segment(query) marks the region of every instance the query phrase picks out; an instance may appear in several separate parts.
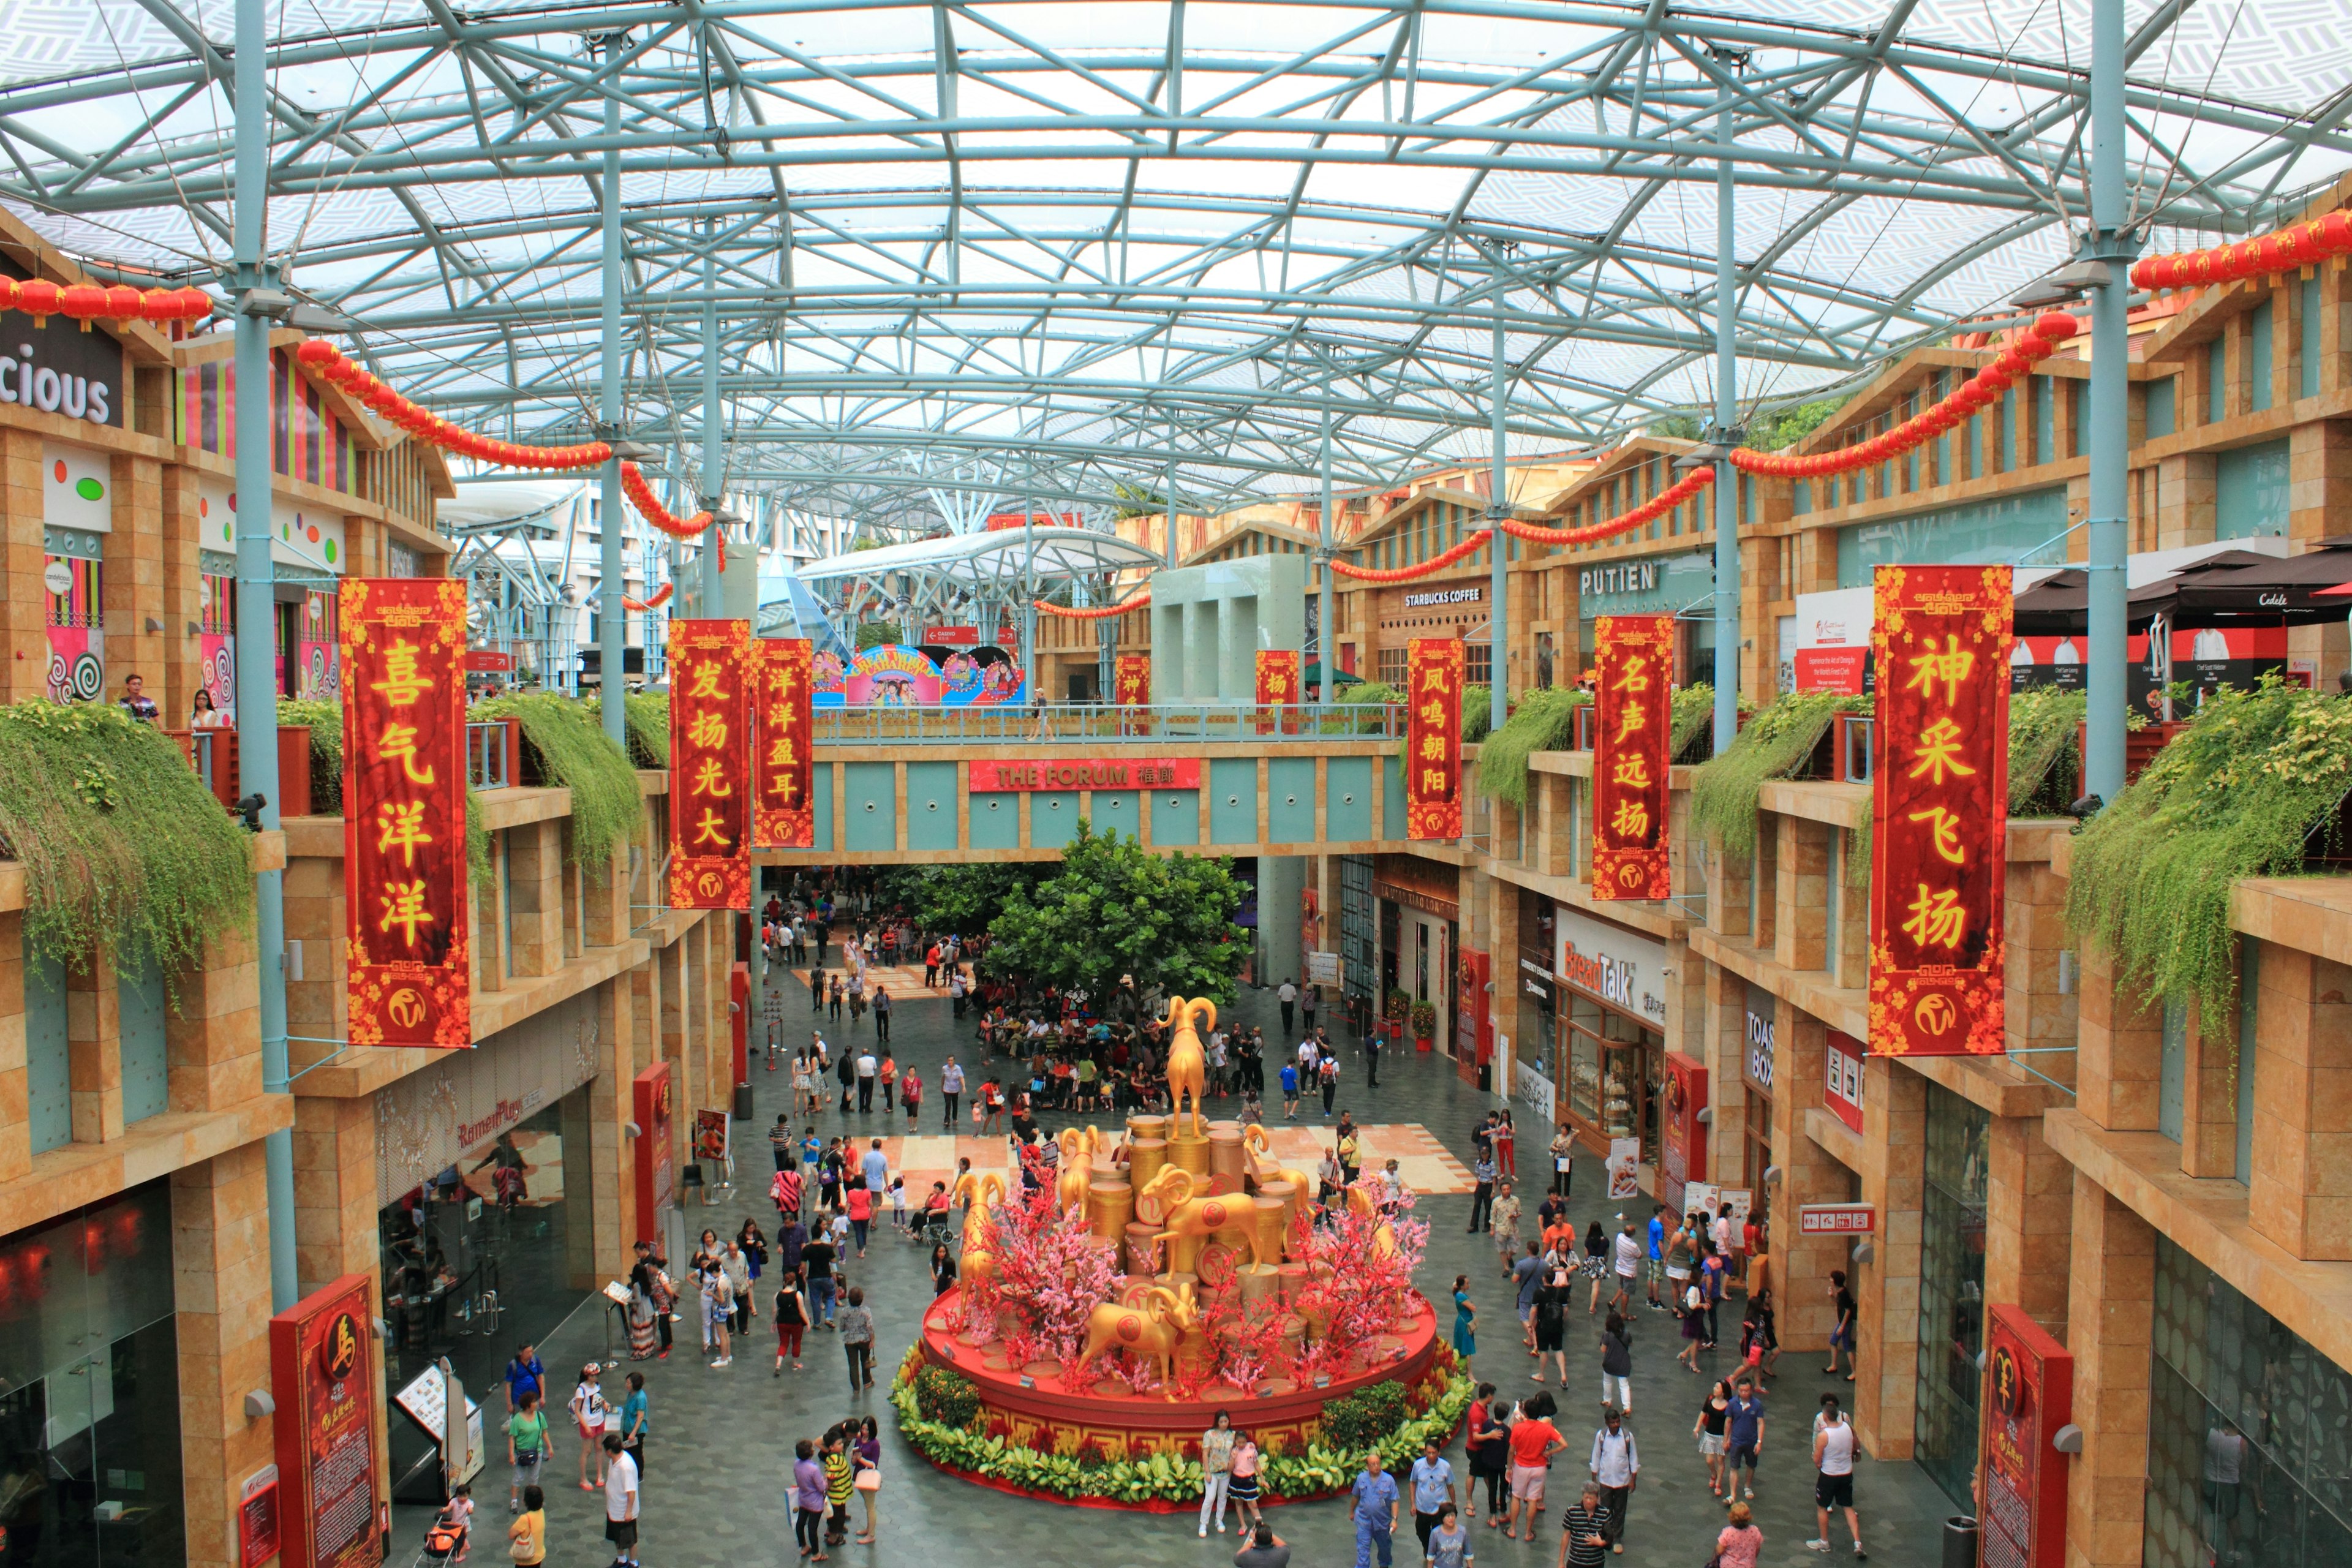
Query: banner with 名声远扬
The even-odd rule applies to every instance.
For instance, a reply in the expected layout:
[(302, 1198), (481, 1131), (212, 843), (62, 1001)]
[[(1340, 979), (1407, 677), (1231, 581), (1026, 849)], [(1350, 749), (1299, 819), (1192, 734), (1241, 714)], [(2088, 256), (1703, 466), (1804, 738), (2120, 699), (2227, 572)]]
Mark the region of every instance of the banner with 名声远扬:
[(741, 620), (675, 619), (668, 626), (671, 743), (669, 905), (675, 909), (745, 909), (749, 908), (751, 825), (751, 652), (749, 622)]
[(1410, 839), (1459, 838), (1463, 825), (1461, 737), (1466, 654), (1459, 638), (1413, 638), (1408, 640), (1406, 751), (1403, 766)]
[(2011, 567), (1979, 566), (1880, 566), (1875, 573), (1873, 646), (1877, 681), (1869, 983), (1870, 1055), (1995, 1055), (2004, 1051), (2004, 902), (2008, 722), (2013, 602)]
[(1597, 617), (1593, 738), (1593, 899), (1598, 900), (1661, 900), (1670, 896), (1668, 778), (1672, 727), (1670, 682), (1675, 620), (1670, 616)]
[(1124, 653), (1117, 656), (1115, 666), (1115, 700), (1120, 706), (1147, 706), (1150, 700), (1150, 656), (1147, 653)]
[(471, 1047), (468, 886), (467, 882), (465, 723), (466, 585), (461, 580), (425, 578), (347, 579), (340, 585), (339, 619), (342, 679), (348, 1028), (353, 1045)]
[(762, 638), (752, 643), (757, 721), (752, 843), (756, 848), (814, 848), (813, 645), (810, 640)]

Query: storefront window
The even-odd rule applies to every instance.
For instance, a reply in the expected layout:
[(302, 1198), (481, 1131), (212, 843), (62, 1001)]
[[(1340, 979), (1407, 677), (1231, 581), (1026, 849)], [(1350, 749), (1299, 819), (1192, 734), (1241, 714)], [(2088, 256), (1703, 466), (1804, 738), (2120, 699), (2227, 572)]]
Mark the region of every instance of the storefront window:
[(67, 1568), (165, 1567), (185, 1563), (170, 1200), (166, 1184), (156, 1182), (0, 1243), (0, 1563)]
[(2352, 1562), (2352, 1523), (2343, 1486), (2347, 1432), (2352, 1429), (2352, 1377), (2163, 1236), (2157, 1238), (2145, 1554), (2146, 1568), (2250, 1568), (2256, 1564), (2333, 1564)]
[(1983, 1345), (1987, 1149), (1990, 1119), (1986, 1111), (1938, 1085), (1927, 1085), (1916, 1458), (1957, 1503), (1969, 1503), (1979, 1438), (1979, 1355)]
[[(496, 1404), (499, 1379), (517, 1342), (539, 1340), (551, 1331), (597, 1288), (589, 1207), (571, 1208), (568, 1196), (587, 1189), (588, 1090), (583, 1087), (463, 1158), (379, 1214), (386, 1319), (392, 1329), (385, 1351), (388, 1391), (395, 1394), (440, 1357), (446, 1356), (473, 1398)], [(395, 1411), (390, 1431), (394, 1485), (431, 1450), (424, 1432)], [(500, 1163), (520, 1171), (501, 1186)]]
[(1569, 1110), (1602, 1141), (1639, 1137), (1643, 1163), (1656, 1163), (1664, 1053), (1664, 1037), (1572, 990), (1564, 1042), (1570, 1082)]

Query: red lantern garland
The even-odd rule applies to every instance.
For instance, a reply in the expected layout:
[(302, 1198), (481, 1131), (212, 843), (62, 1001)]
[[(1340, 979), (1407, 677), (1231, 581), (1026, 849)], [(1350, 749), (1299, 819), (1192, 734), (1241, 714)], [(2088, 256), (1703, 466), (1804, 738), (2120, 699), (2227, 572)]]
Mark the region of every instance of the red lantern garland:
[(2132, 268), (2131, 281), (2137, 287), (2158, 291), (2225, 284), (2246, 279), (2276, 275), (2352, 255), (2352, 212), (2339, 210), (2269, 234), (2213, 247), (2142, 258)]
[[(681, 518), (663, 506), (635, 463), (624, 460), (621, 465), (621, 477), (624, 492), (638, 512), (651, 526), (670, 536), (681, 539), (698, 539), (713, 521), (709, 512), (698, 512), (690, 518)], [(724, 571), (723, 537), (719, 563)]]
[(1035, 601), (1035, 606), (1040, 612), (1061, 619), (1085, 621), (1103, 619), (1148, 606), (1151, 597), (1149, 589), (1129, 599), (1113, 605), (1087, 608), (1073, 608), (1055, 605), (1042, 599)]
[(421, 441), (499, 466), (563, 471), (591, 468), (612, 456), (609, 445), (600, 441), (573, 446), (545, 447), (498, 440), (449, 423), (401, 395), (344, 356), (331, 342), (311, 338), (296, 350), (296, 358), (314, 374), (334, 384), (381, 416)]
[(123, 283), (109, 287), (87, 282), (65, 285), (40, 279), (20, 280), (0, 278), (0, 310), (13, 309), (34, 317), (37, 325), (60, 313), (77, 321), (86, 331), (93, 321), (110, 320), (122, 323), (142, 321), (159, 326), (177, 321), (195, 322), (206, 319), (215, 308), (211, 297), (196, 288), (142, 289)]

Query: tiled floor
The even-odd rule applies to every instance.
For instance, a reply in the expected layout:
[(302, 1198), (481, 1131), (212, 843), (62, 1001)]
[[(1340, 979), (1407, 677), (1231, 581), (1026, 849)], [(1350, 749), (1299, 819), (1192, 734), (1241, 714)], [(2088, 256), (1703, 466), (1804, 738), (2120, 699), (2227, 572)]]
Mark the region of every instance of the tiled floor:
[[(1237, 1542), (1232, 1536), (1198, 1541), (1192, 1518), (1078, 1510), (1003, 1496), (935, 1473), (898, 1441), (882, 1395), (851, 1397), (837, 1349), (821, 1333), (802, 1374), (769, 1375), (774, 1341), (763, 1319), (730, 1368), (713, 1370), (685, 1345), (667, 1361), (646, 1363), (654, 1415), (640, 1556), (649, 1568), (770, 1568), (793, 1560), (789, 1514), (782, 1500), (793, 1442), (854, 1413), (882, 1416), (886, 1456), (879, 1544), (834, 1553), (842, 1568), (940, 1563), (1045, 1568), (1224, 1568)], [(1454, 1077), (1449, 1060), (1411, 1057), (1384, 1060), (1382, 1084), (1368, 1089), (1355, 1074), (1341, 1103), (1372, 1128), (1367, 1144), (1407, 1161), (1433, 1226), (1424, 1289), (1440, 1298), (1455, 1273), (1467, 1272), (1483, 1326), (1475, 1370), (1514, 1397), (1532, 1393), (1528, 1359), (1507, 1327), (1506, 1289), (1486, 1238), (1465, 1235), (1467, 1132), (1492, 1102)], [(1678, 1344), (1666, 1317), (1643, 1312), (1635, 1325), (1634, 1428), (1645, 1465), (1622, 1563), (1696, 1568), (1709, 1556), (1720, 1519), (1691, 1435), (1701, 1383), (1673, 1362)], [(1832, 1386), (1812, 1357), (1790, 1354), (1774, 1390), (1759, 1510), (1768, 1568), (1824, 1561), (1801, 1546), (1812, 1531), (1811, 1471), (1801, 1454), (1818, 1394)], [(1864, 1461), (1856, 1484), (1873, 1562), (1913, 1568), (1940, 1563), (1940, 1523), (1952, 1506), (1915, 1465)], [(1581, 1448), (1598, 1412), (1598, 1353), (1588, 1334), (1573, 1355), (1576, 1384), (1559, 1422), (1576, 1446), (1553, 1468), (1554, 1506), (1533, 1545), (1479, 1531), (1479, 1552), (1491, 1568), (1553, 1568), (1559, 1495), (1583, 1478)], [(919, 1247), (886, 1237), (850, 1272), (878, 1309), (881, 1367), (896, 1367), (929, 1295)], [(1301, 1568), (1342, 1568), (1355, 1558), (1344, 1502), (1280, 1508), (1271, 1514)], [(945, 1002), (909, 1001), (898, 1015), (893, 1045), (935, 1081), (938, 1063), (952, 1049), (970, 1069), (978, 1065), (970, 1026), (951, 1026)], [(567, 1489), (551, 1500), (551, 1565), (604, 1568), (600, 1498)], [(592, 1305), (553, 1331), (540, 1324), (547, 1365), (560, 1368), (604, 1351), (608, 1319)], [(477, 1488), (483, 1505), (475, 1557), (503, 1560), (504, 1470), (494, 1465)], [(1572, 1218), (1606, 1220), (1598, 1161), (1579, 1162)], [(878, 1109), (867, 1115), (823, 1113), (819, 1131), (872, 1136), (890, 1126)], [(1321, 1122), (1276, 1129), (1277, 1151), (1293, 1161), (1311, 1154)], [(739, 1200), (709, 1215), (720, 1229), (771, 1210), (741, 1182)], [(760, 1126), (789, 1104), (789, 1088), (755, 1070)], [(427, 1514), (400, 1510), (394, 1561), (413, 1559)], [(1279, 1019), (1270, 994), (1248, 993), (1240, 1015), (1272, 1030)], [(948, 1151), (946, 1138), (918, 1137), (893, 1152), (929, 1162)], [(548, 1468), (559, 1479), (577, 1470), (567, 1433)], [(788, 1021), (806, 1016), (804, 991), (785, 1011)], [(1840, 1528), (1832, 1560), (1851, 1560)], [(1411, 1537), (1398, 1557), (1412, 1568)], [(1448, 1456), (1465, 1467), (1458, 1440)]]

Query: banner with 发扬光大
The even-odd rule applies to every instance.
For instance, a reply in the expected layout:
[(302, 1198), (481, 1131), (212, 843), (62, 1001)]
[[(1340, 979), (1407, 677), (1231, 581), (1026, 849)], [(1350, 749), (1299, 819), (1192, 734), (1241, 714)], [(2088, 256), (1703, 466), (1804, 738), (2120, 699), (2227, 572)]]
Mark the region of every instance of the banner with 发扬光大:
[(1668, 847), (1668, 778), (1672, 731), (1670, 678), (1673, 666), (1673, 616), (1603, 616), (1595, 621), (1596, 638), (1593, 789), (1593, 897), (1597, 900), (1662, 900), (1672, 892)]
[(1410, 839), (1458, 839), (1463, 828), (1461, 742), (1463, 701), (1466, 659), (1464, 643), (1457, 638), (1413, 638), (1408, 640), (1406, 751), (1403, 765)]
[(343, 723), (347, 978), (350, 1039), (359, 1045), (471, 1047), (465, 750), (465, 584), (450, 579), (346, 579), (340, 586)]
[(1872, 1055), (1992, 1055), (2003, 1052), (2004, 900), (2008, 712), (2013, 617), (2011, 572), (2008, 566), (1882, 566), (1876, 570), (1874, 644), (1879, 758), (1874, 770), (1867, 1049)]
[(749, 622), (741, 620), (677, 619), (668, 624), (671, 744), (669, 905), (675, 909), (743, 909), (749, 907), (751, 814), (751, 655)]
[(1145, 706), (1150, 702), (1150, 660), (1149, 653), (1129, 653), (1117, 655), (1115, 666), (1115, 700), (1120, 706)]
[(752, 845), (759, 848), (809, 848), (814, 847), (813, 685), (813, 644), (807, 639), (761, 639), (752, 644), (757, 710)]

